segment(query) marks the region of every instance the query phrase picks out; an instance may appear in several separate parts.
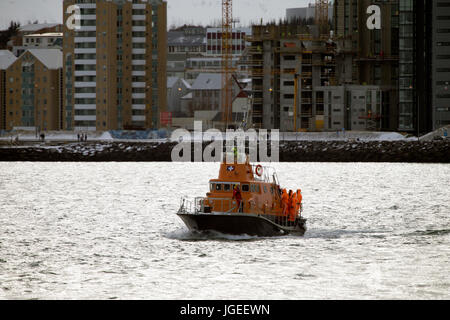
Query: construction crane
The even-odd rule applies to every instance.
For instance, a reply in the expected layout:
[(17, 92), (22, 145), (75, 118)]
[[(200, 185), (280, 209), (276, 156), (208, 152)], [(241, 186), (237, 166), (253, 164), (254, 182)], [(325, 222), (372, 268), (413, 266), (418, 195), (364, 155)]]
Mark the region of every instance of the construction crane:
[(315, 3), (315, 22), (319, 29), (319, 35), (329, 35), (329, 19), (328, 15), (329, 11), (329, 1), (327, 0), (316, 0)]
[(222, 0), (222, 89), (222, 107), (223, 121), (225, 125), (225, 129), (227, 129), (230, 122), (232, 122), (232, 83), (231, 78), (233, 69), (232, 62), (232, 31), (233, 23), (232, 4), (232, 0)]

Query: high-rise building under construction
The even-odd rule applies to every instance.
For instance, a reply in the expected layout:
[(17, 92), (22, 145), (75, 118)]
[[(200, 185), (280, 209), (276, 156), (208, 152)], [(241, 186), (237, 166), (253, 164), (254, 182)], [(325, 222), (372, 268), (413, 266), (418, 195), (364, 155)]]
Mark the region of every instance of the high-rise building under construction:
[(334, 5), (334, 36), (337, 46), (336, 58), (338, 83), (343, 84), (372, 85), (382, 86), (383, 91), (381, 105), (381, 115), (379, 128), (394, 131), (398, 129), (398, 85), (399, 63), (399, 0), (378, 2), (376, 4), (380, 10), (380, 20), (381, 28), (368, 29), (367, 22), (370, 16), (367, 12), (369, 7), (373, 5), (373, 1), (367, 0), (335, 0)]
[[(381, 128), (414, 133), (424, 133), (437, 129), (450, 123), (450, 41), (450, 0), (433, 1), (429, 0), (402, 0), (380, 1), (358, 0), (334, 0), (334, 30), (337, 47), (337, 72), (338, 82), (344, 84), (356, 84), (379, 85), (383, 88)], [(374, 13), (371, 9), (375, 6), (380, 9), (379, 15), (380, 25), (372, 30), (367, 24)]]
[(64, 18), (64, 32), (63, 43), (64, 65), (64, 130), (90, 130), (145, 129), (158, 128), (160, 124), (160, 113), (165, 111), (167, 102), (166, 88), (167, 30), (167, 2), (158, 0), (63, 0)]

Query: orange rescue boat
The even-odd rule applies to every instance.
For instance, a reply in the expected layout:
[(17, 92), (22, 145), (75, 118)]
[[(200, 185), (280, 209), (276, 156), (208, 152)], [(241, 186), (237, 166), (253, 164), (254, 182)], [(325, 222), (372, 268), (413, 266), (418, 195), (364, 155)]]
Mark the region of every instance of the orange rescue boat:
[(236, 156), (231, 163), (224, 160), (221, 164), (218, 179), (210, 180), (210, 190), (205, 197), (196, 198), (193, 202), (183, 198), (180, 208), (177, 214), (184, 222), (190, 230), (199, 231), (217, 231), (225, 234), (240, 235), (245, 234), (253, 236), (278, 236), (290, 234), (303, 235), (306, 231), (306, 220), (302, 216), (302, 199), (301, 190), (296, 190), (290, 195), (283, 195), (283, 191), (280, 187), (276, 173), (273, 168), (250, 164), (247, 155), (244, 161), (238, 162)]

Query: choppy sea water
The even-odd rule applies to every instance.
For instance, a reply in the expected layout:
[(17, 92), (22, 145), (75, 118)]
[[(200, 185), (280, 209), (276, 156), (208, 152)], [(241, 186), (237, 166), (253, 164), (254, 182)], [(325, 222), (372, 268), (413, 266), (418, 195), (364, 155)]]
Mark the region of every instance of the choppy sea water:
[(264, 238), (215, 234), (201, 235), (189, 232), (175, 213), (179, 207), (181, 195), (202, 196), (207, 192), (209, 178), (217, 176), (219, 164), (151, 163), (0, 163), (0, 299), (450, 299), (450, 165), (393, 164), (282, 163), (274, 165), (283, 187), (303, 189), (304, 214), (308, 219), (308, 231), (304, 237), (286, 237)]

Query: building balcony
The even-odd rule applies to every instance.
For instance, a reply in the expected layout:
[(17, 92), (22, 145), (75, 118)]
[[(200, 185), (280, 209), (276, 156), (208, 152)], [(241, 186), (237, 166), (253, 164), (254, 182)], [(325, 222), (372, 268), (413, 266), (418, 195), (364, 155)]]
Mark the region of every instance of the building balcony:
[(74, 61), (74, 64), (77, 65), (95, 65), (97, 64), (97, 60), (93, 59), (78, 60), (78, 59)]
[(74, 110), (96, 110), (96, 104), (75, 104), (74, 106)]
[(77, 3), (77, 6), (82, 9), (96, 9), (96, 3)]
[(74, 40), (75, 43), (82, 43), (93, 42), (97, 42), (97, 38), (95, 37), (75, 37)]
[(96, 97), (96, 93), (75, 93), (74, 97), (76, 98), (74, 99), (95, 99)]
[(132, 40), (133, 43), (146, 43), (146, 38), (144, 37), (133, 37)]
[(75, 82), (74, 86), (77, 88), (92, 87), (96, 87), (97, 83), (95, 82)]
[(132, 28), (132, 32), (146, 32), (147, 28), (146, 26), (133, 26)]
[(95, 20), (97, 19), (96, 15), (80, 15), (80, 20)]
[(133, 104), (132, 106), (132, 110), (145, 110), (146, 108), (146, 106), (142, 104)]
[(132, 15), (132, 20), (137, 21), (144, 21), (146, 20), (146, 16), (144, 15)]
[(96, 121), (96, 117), (95, 115), (93, 116), (74, 116), (74, 120), (77, 121)]
[(146, 121), (146, 116), (132, 116), (132, 121)]

